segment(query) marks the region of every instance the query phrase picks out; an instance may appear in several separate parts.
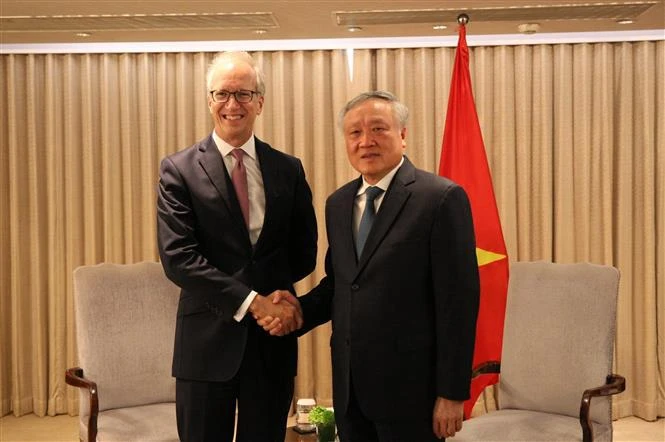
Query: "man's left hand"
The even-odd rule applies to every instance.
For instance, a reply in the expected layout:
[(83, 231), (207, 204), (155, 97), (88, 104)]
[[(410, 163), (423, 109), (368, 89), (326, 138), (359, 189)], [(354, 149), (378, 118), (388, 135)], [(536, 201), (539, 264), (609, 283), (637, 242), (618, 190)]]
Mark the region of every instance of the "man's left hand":
[(434, 407), (433, 414), (433, 430), (435, 435), (439, 438), (452, 437), (459, 431), (462, 429), (463, 415), (463, 401), (455, 401), (446, 399), (442, 397), (437, 397)]

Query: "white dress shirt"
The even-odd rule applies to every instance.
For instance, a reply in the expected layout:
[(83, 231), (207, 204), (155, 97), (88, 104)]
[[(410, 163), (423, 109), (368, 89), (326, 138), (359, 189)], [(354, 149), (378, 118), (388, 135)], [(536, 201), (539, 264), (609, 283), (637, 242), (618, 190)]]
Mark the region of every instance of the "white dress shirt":
[[(248, 192), (249, 200), (249, 233), (251, 245), (255, 245), (261, 232), (265, 214), (265, 196), (263, 180), (258, 159), (256, 152), (254, 135), (252, 135), (247, 142), (238, 148), (243, 150), (245, 153), (243, 160), (247, 173)], [(213, 131), (213, 138), (222, 156), (229, 175), (230, 177), (236, 161), (231, 152), (234, 148), (219, 137)]]

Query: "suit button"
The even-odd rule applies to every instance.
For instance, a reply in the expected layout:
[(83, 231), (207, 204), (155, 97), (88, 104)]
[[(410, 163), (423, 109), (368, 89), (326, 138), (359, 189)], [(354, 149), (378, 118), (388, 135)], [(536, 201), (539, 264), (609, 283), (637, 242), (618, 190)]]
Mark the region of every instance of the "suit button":
[(349, 346), (350, 342), (349, 338), (346, 338), (345, 341), (345, 345), (348, 346)]
[(352, 286), (351, 284), (351, 289), (355, 291), (359, 290), (359, 285), (357, 284), (353, 284)]

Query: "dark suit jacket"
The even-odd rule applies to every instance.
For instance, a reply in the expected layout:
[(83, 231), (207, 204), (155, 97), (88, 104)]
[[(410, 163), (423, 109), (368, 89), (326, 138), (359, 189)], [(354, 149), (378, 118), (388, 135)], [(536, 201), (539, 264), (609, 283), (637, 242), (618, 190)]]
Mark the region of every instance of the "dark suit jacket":
[(352, 226), (353, 203), (362, 179), (357, 179), (340, 188), (328, 198), (326, 206), (326, 223), (329, 245), (326, 260), (326, 276), (317, 287), (300, 299), (304, 314), (304, 332), (332, 318), (333, 399), (336, 410), (345, 410), (348, 404), (350, 373), (359, 403), (368, 417), (374, 420), (418, 419), (431, 418), (435, 396), (461, 401), (468, 398), (479, 296), (479, 282), (473, 226), (468, 199), (462, 188), (450, 180), (416, 169), (407, 158), (395, 176), (385, 196), (360, 259), (356, 260)]
[[(311, 194), (301, 162), (296, 158), (277, 151), (257, 138), (255, 144), (264, 183), (266, 201), (264, 225), (257, 243), (252, 247), (237, 199), (222, 157), (211, 136), (162, 160), (157, 200), (159, 253), (166, 275), (182, 289), (178, 309), (172, 373), (176, 377), (193, 380), (212, 381), (227, 381), (236, 374), (243, 356), (249, 327), (257, 327), (249, 313), (240, 324), (232, 317), (251, 290), (267, 295), (276, 289), (293, 289), (293, 284), (311, 272), (316, 264), (317, 229)], [(259, 330), (259, 355), (272, 372), (290, 377), (296, 374), (297, 346), (296, 337), (274, 338)]]

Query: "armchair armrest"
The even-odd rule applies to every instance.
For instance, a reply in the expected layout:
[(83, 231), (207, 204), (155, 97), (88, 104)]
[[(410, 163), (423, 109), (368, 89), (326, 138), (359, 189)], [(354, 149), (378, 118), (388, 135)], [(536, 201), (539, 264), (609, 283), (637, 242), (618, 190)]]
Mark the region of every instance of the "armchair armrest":
[(593, 430), (590, 418), (590, 412), (591, 400), (593, 397), (614, 395), (623, 392), (625, 389), (625, 377), (616, 374), (612, 374), (607, 376), (605, 385), (598, 387), (585, 390), (583, 394), (581, 402), (579, 419), (583, 432), (583, 442), (589, 442), (593, 441)]
[(487, 361), (481, 364), (480, 364), (473, 369), (472, 374), (472, 379), (480, 375), (487, 374), (500, 374), (500, 361)]
[(98, 392), (96, 383), (85, 378), (83, 374), (83, 369), (79, 367), (67, 369), (65, 373), (66, 384), (88, 390), (89, 396), (89, 408), (90, 406), (88, 417), (88, 441), (92, 442), (96, 441), (97, 431), (97, 423), (99, 408)]

